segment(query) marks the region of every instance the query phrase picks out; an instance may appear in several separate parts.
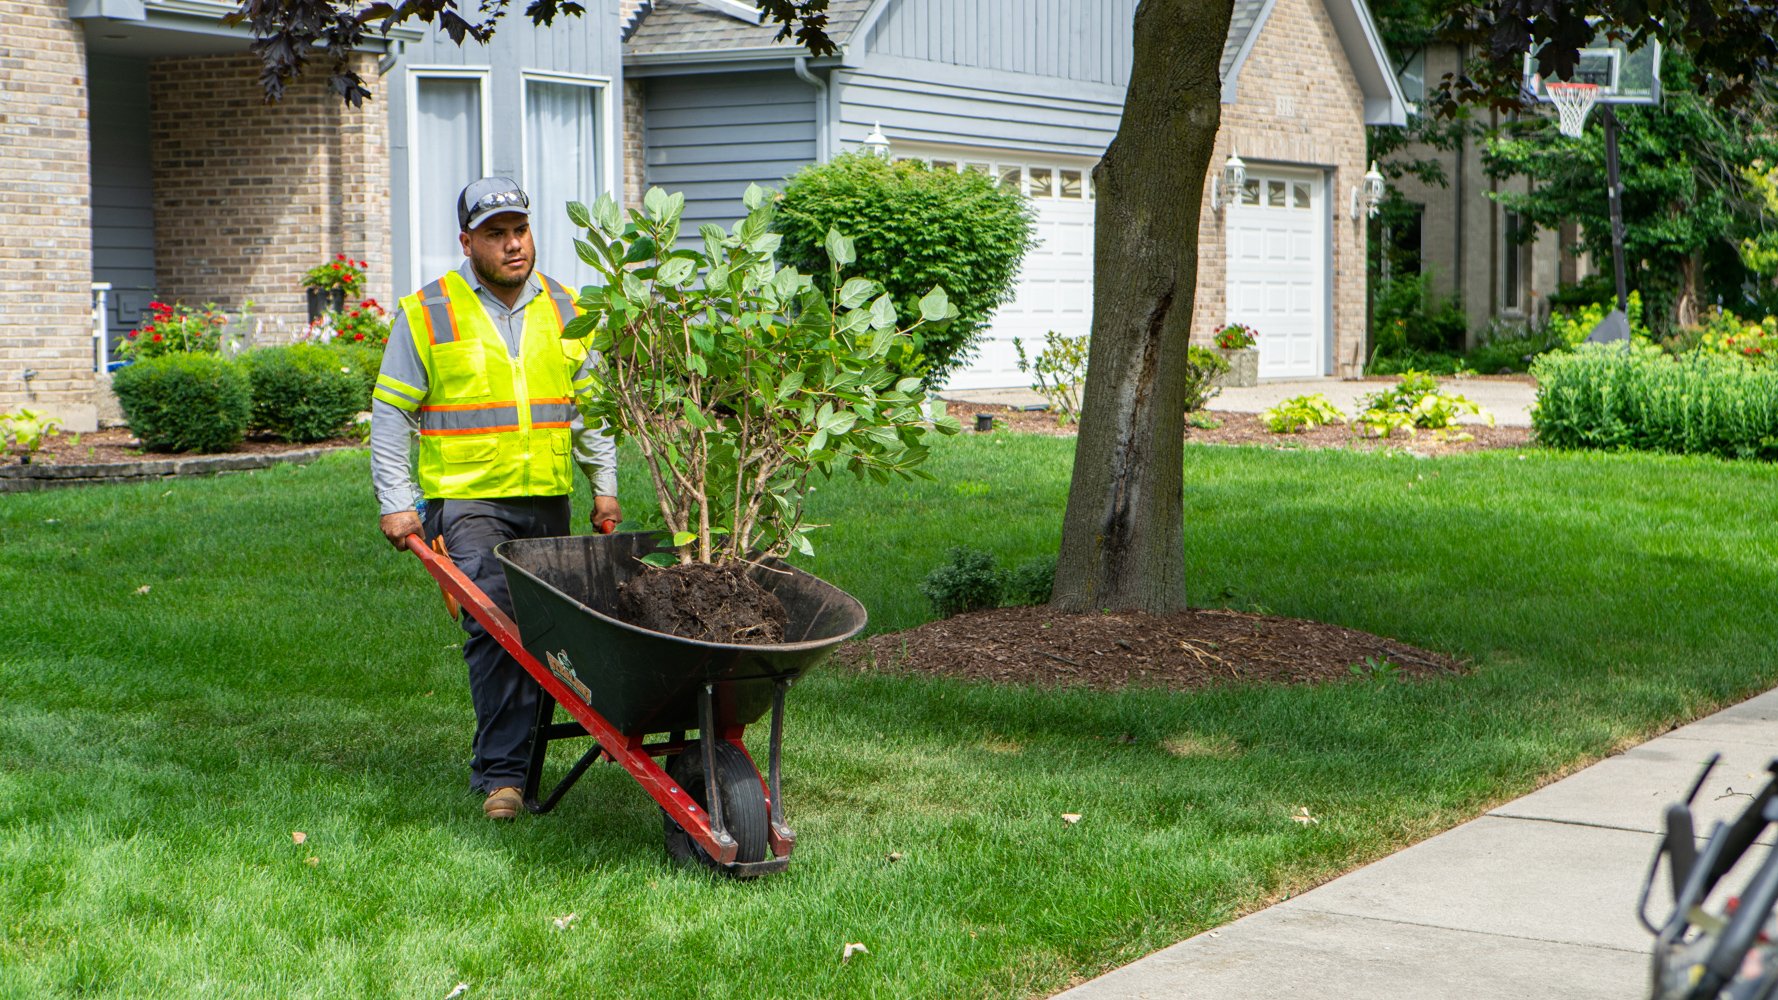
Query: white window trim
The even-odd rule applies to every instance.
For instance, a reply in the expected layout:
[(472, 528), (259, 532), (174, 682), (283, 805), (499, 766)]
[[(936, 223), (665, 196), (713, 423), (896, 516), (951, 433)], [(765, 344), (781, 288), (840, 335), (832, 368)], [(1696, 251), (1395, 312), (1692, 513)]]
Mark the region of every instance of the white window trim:
[[(896, 160), (918, 160), (930, 166), (934, 160), (953, 161), (959, 173), (971, 162), (989, 164), (989, 177), (997, 181), (1002, 168), (1017, 167), (1021, 170), (1020, 193), (1030, 201), (1092, 202), (1097, 199), (1090, 175), (1098, 160), (1061, 154), (1019, 153), (1011, 151), (964, 147), (951, 147), (899, 142), (891, 146), (891, 157)], [(1047, 168), (1053, 171), (1052, 194), (1045, 196), (1029, 195), (1028, 171), (1030, 167)], [(1061, 170), (1081, 171), (1083, 192), (1081, 198), (1063, 198), (1060, 194), (1059, 174)]]
[(418, 150), (418, 92), (420, 79), (472, 79), (477, 81), (480, 98), (482, 167), (485, 172), (492, 162), (492, 107), (491, 66), (471, 67), (443, 65), (409, 66), (406, 76), (407, 124), (407, 160), (409, 255), (407, 266), (414, 274), (412, 283), (416, 288), (430, 278), (420, 273), (421, 245), (418, 197), (420, 169)]
[[(620, 142), (617, 132), (612, 78), (608, 76), (575, 74), (537, 70), (522, 70), (520, 76), (519, 100), (520, 142), (521, 157), (529, 152), (528, 84), (533, 81), (595, 87), (600, 90), (601, 137), (602, 141), (601, 170), (604, 191), (622, 205), (622, 198), (618, 184), (617, 155)], [(527, 159), (521, 165), (521, 184), (527, 191), (531, 190), (533, 165)]]

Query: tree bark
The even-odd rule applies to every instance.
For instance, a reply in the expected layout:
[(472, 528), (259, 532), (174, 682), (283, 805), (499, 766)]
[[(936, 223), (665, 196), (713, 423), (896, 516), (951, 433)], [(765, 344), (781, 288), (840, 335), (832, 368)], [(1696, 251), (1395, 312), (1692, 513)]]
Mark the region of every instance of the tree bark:
[(1108, 609), (1169, 613), (1186, 607), (1183, 550), (1183, 432), (1187, 349), (1196, 286), (1199, 214), (1205, 175), (1220, 122), (1220, 56), (1232, 14), (1232, 0), (1142, 0), (1135, 14), (1133, 64), (1119, 131), (1092, 175), (1097, 199), (1092, 336), (1076, 454), (1051, 605), (1064, 612)]

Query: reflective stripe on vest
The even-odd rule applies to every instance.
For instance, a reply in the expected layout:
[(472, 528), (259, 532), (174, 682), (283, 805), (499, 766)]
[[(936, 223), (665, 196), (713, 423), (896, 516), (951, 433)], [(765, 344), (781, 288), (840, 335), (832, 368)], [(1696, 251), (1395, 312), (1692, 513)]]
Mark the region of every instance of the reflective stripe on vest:
[(557, 284), (538, 274), (544, 293), (534, 296), (524, 309), (518, 355), (515, 359), (471, 286), (455, 271), (401, 301), (429, 387), (417, 408), (420, 427), (418, 480), (425, 497), (459, 499), (564, 495), (572, 490), (573, 381), (587, 354), (584, 340), (562, 340), (561, 328), (578, 310)]

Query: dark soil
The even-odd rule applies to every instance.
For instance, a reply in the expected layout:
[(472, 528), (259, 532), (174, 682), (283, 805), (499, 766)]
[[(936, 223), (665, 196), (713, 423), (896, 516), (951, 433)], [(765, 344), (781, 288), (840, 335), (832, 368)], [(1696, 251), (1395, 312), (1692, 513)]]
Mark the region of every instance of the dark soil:
[(741, 571), (729, 566), (694, 563), (647, 570), (618, 587), (617, 617), (629, 623), (655, 631), (708, 642), (747, 644), (781, 644), (788, 617), (779, 599)]
[[(119, 427), (78, 434), (63, 432), (51, 437), (32, 458), (32, 465), (92, 465), (121, 464), (168, 459), (194, 457), (196, 453), (167, 453), (144, 451), (140, 442), (130, 430)], [(278, 454), (324, 447), (361, 447), (362, 443), (355, 438), (339, 438), (327, 441), (301, 444), (250, 438), (224, 454)], [(22, 454), (15, 448), (9, 453), (0, 453), (0, 465), (20, 465)]]
[[(1280, 434), (1269, 431), (1255, 414), (1210, 410), (1200, 413), (1218, 424), (1211, 428), (1186, 427), (1185, 440), (1190, 444), (1241, 445), (1278, 449), (1343, 448), (1370, 451), (1393, 449), (1417, 454), (1436, 455), (1494, 449), (1532, 446), (1532, 428), (1462, 425), (1457, 431), (1470, 437), (1467, 441), (1440, 437), (1433, 432), (1422, 430), (1412, 437), (1400, 432), (1388, 439), (1363, 437), (1347, 425), (1331, 425), (1293, 434)], [(1078, 425), (1060, 425), (1051, 413), (1044, 411), (1023, 411), (1004, 406), (947, 401), (946, 413), (957, 417), (967, 429), (974, 427), (976, 413), (993, 413), (997, 430), (1073, 437)]]
[(974, 612), (849, 644), (839, 656), (859, 668), (949, 676), (990, 682), (1113, 690), (1134, 685), (1182, 690), (1229, 683), (1315, 683), (1367, 677), (1406, 678), (1463, 673), (1467, 665), (1451, 657), (1352, 629), (1305, 620), (1219, 609), (1191, 610), (1163, 617), (1139, 613), (1059, 614), (1042, 607), (1016, 607)]

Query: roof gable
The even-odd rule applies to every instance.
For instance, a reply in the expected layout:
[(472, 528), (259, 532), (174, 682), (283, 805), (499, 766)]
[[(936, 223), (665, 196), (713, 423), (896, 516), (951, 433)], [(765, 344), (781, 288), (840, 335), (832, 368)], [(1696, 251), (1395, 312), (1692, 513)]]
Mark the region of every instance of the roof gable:
[[(1379, 38), (1365, 0), (1307, 0), (1312, 3), (1322, 3), (1364, 96), (1364, 120), (1367, 125), (1405, 125), (1407, 105)], [(1240, 73), (1253, 48), (1263, 42), (1265, 24), (1277, 0), (1236, 0), (1235, 15), (1231, 20), (1231, 30), (1223, 52), (1222, 77), (1223, 82), (1222, 103), (1231, 104), (1237, 100)]]

